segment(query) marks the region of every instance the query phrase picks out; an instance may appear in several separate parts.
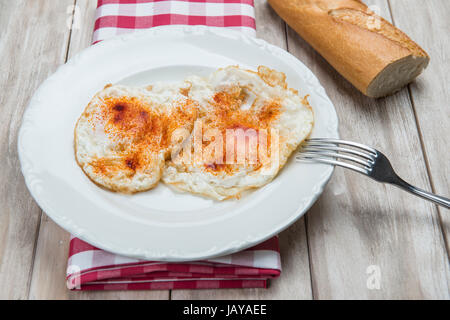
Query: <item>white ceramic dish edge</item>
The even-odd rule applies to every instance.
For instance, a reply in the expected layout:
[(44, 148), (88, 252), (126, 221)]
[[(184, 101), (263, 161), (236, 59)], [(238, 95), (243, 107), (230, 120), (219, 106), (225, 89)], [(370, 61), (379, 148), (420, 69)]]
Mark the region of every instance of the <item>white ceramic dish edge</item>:
[[(22, 144), (23, 137), (34, 108), (39, 102), (41, 93), (53, 82), (63, 77), (92, 53), (96, 53), (93, 46), (86, 49), (63, 65), (59, 67), (57, 71), (44, 82), (36, 92), (25, 111), (18, 139), (18, 150), (21, 169), (27, 186), (31, 194), (46, 214), (59, 225), (81, 239), (102, 249), (122, 255), (137, 258), (143, 258), (151, 260), (177, 261), (198, 260), (220, 256), (242, 250), (257, 244), (281, 232), (297, 220), (310, 208), (320, 195), (333, 173), (335, 167), (329, 166), (320, 178), (320, 187), (313, 191), (310, 198), (305, 200), (305, 205), (292, 215), (293, 218), (274, 230), (270, 234), (250, 236), (238, 243), (234, 243), (222, 248), (212, 248), (202, 253), (198, 253), (194, 256), (186, 255), (181, 252), (172, 252), (168, 254), (162, 254), (158, 252), (140, 248), (119, 248), (100, 240), (93, 234), (87, 234), (84, 229), (73, 223), (73, 221), (60, 212), (55, 212), (47, 205), (45, 201), (37, 196), (40, 188), (39, 180), (34, 179), (33, 166)], [(296, 58), (280, 48), (270, 44), (263, 40), (250, 37), (238, 32), (201, 26), (171, 26), (170, 32), (176, 32), (202, 35), (207, 34), (230, 37), (243, 42), (254, 44), (262, 50), (269, 52), (273, 55), (287, 59), (293, 67), (304, 73), (311, 85), (316, 88), (316, 94), (331, 104), (331, 102), (314, 74)], [(156, 35), (160, 32), (165, 32), (169, 27), (157, 27), (155, 28), (117, 37), (102, 42), (96, 45), (106, 48), (112, 48), (124, 41), (131, 39), (136, 39), (150, 35)], [(336, 114), (336, 122), (329, 129), (330, 136), (338, 137), (338, 123)]]

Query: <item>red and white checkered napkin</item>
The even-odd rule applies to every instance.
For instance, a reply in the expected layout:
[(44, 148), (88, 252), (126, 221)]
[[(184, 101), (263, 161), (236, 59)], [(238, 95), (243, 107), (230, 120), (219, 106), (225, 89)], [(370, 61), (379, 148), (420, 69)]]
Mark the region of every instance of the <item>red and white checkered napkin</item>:
[(233, 254), (212, 259), (201, 261), (178, 263), (173, 263), (139, 260), (113, 254), (96, 248), (77, 238), (71, 238), (69, 253), (67, 282), (69, 289), (94, 290), (157, 290), (180, 289), (243, 288), (267, 288), (267, 279), (278, 277), (281, 271), (277, 237), (274, 237), (252, 248)]
[(253, 0), (142, 0), (98, 0), (97, 19), (95, 24), (94, 43), (118, 35), (132, 32), (138, 29), (145, 29), (158, 26), (167, 25), (204, 25), (214, 27), (225, 27), (243, 32), (251, 36), (255, 36), (255, 21)]
[[(278, 238), (274, 237), (252, 248), (233, 254), (209, 260), (183, 263), (173, 263), (139, 260), (116, 255), (96, 248), (77, 238), (71, 238), (67, 274), (67, 282), (70, 289), (89, 290), (150, 290), (218, 288), (267, 288), (267, 279), (278, 277), (281, 271)], [(216, 27), (227, 27), (239, 30), (253, 36), (255, 35), (255, 26), (253, 0), (99, 0), (94, 35), (94, 43), (119, 34), (129, 33), (133, 31), (163, 25), (183, 24), (188, 25), (204, 25)]]

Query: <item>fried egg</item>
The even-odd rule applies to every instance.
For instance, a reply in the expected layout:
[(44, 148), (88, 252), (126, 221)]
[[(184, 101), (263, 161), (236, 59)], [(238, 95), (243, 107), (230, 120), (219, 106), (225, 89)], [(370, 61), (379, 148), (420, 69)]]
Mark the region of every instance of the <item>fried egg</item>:
[(165, 163), (162, 180), (166, 183), (180, 190), (198, 194), (218, 200), (237, 197), (245, 190), (260, 187), (270, 182), (285, 164), (291, 154), (310, 133), (313, 127), (314, 116), (306, 98), (299, 95), (297, 91), (288, 88), (284, 74), (262, 66), (255, 72), (232, 66), (217, 71), (207, 78), (191, 77), (185, 80), (190, 84), (188, 97), (199, 104), (199, 114), (189, 138), (185, 139), (182, 146), (171, 155), (171, 160)]
[(190, 87), (185, 82), (178, 84), (159, 84), (145, 88), (135, 88), (117, 85), (108, 85), (92, 99), (77, 122), (75, 130), (75, 153), (77, 162), (84, 172), (93, 182), (110, 190), (128, 193), (133, 193), (151, 189), (159, 182), (166, 158), (170, 155), (172, 149), (176, 148), (182, 141), (176, 141), (171, 138), (173, 132), (181, 128), (190, 132), (197, 117), (197, 107), (195, 102), (186, 96), (186, 90)]
[(75, 130), (75, 156), (80, 167), (93, 182), (110, 190), (128, 193), (133, 193), (152, 189), (161, 179), (165, 183), (181, 190), (220, 200), (237, 197), (245, 190), (260, 187), (270, 182), (285, 164), (291, 154), (310, 133), (313, 126), (313, 112), (306, 99), (287, 86), (284, 74), (262, 66), (255, 72), (232, 66), (216, 71), (208, 77), (191, 76), (178, 83), (159, 83), (140, 88), (109, 84), (92, 99), (77, 122)]

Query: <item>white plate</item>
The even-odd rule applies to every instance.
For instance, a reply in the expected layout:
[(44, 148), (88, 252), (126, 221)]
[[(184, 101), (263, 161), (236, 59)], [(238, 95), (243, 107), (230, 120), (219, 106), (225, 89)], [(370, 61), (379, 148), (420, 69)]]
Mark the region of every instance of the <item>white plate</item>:
[(162, 184), (153, 190), (135, 195), (125, 195), (109, 192), (98, 187), (85, 176), (74, 160), (73, 135), (75, 123), (92, 96), (107, 83), (142, 85), (161, 80), (178, 80), (190, 74), (207, 74), (221, 66), (236, 65), (254, 69), (259, 65), (265, 65), (285, 73), (290, 87), (310, 96), (309, 100), (315, 112), (314, 137), (337, 137), (338, 122), (336, 113), (323, 88), (310, 70), (289, 53), (264, 41), (251, 38), (237, 32), (215, 28), (179, 26), (155, 28), (105, 41), (87, 49), (64, 65), (41, 86), (32, 99), (25, 113), (19, 135), (18, 148), (23, 175), (31, 194), (45, 212), (58, 224), (74, 235), (102, 249), (123, 255), (153, 260), (177, 261), (202, 259), (234, 252), (254, 245), (280, 232), (301, 217), (321, 193), (333, 171), (333, 167), (324, 165), (289, 162), (273, 182), (237, 200), (219, 202), (188, 194), (176, 193)]

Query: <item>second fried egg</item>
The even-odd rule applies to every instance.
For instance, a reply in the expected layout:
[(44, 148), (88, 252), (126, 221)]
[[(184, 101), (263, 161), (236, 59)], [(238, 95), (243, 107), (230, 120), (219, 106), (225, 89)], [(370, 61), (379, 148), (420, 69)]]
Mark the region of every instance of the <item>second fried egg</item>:
[(217, 71), (207, 78), (191, 77), (186, 80), (192, 84), (188, 96), (200, 104), (199, 115), (189, 139), (185, 141), (184, 148), (172, 156), (172, 160), (166, 163), (162, 178), (164, 182), (180, 190), (187, 191), (220, 200), (239, 196), (244, 190), (260, 187), (271, 181), (285, 164), (290, 155), (311, 132), (313, 125), (313, 112), (306, 99), (302, 97), (294, 90), (287, 88), (284, 74), (260, 66), (257, 73), (237, 67), (228, 67)]

